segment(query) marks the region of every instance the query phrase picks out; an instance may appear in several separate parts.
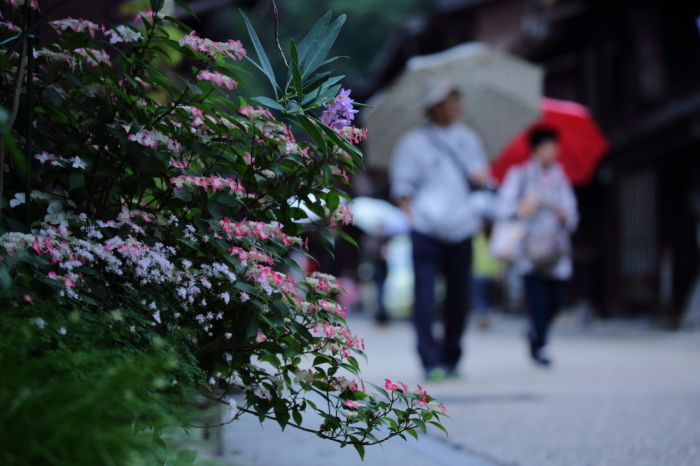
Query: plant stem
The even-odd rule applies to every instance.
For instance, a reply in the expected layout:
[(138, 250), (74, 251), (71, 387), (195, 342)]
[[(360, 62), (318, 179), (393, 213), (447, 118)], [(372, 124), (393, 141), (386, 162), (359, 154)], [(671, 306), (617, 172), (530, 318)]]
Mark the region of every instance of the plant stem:
[(275, 41), (278, 49), (283, 59), (285, 67), (289, 70), (289, 65), (283, 52), (281, 45), (279, 41), (279, 13), (276, 4), (275, 0), (271, 0), (272, 5), (274, 14), (275, 22), (274, 31)]

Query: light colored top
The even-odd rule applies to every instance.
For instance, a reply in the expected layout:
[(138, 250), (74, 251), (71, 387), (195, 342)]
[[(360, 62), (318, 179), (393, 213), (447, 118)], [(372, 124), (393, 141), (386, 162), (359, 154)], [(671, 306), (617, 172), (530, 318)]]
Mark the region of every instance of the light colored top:
[[(496, 209), (498, 219), (508, 220), (518, 218), (517, 211), (519, 203), (527, 196), (535, 196), (539, 199), (542, 206), (532, 218), (524, 220), (527, 224), (528, 229), (547, 229), (556, 228), (556, 224), (560, 222), (556, 217), (553, 209), (560, 209), (566, 217), (563, 227), (570, 235), (576, 230), (579, 219), (575, 194), (560, 165), (556, 163), (546, 169), (536, 160), (532, 159), (527, 162), (513, 167), (509, 170), (499, 190)], [(572, 259), (570, 253), (561, 258), (555, 266), (546, 271), (546, 275), (555, 279), (565, 280), (571, 277), (573, 269)], [(522, 274), (527, 274), (533, 271), (533, 264), (521, 253), (515, 257), (515, 268)]]
[(494, 257), (489, 250), (489, 242), (483, 231), (474, 236), (472, 245), (473, 251), (473, 256), (472, 273), (474, 277), (493, 279), (497, 279), (502, 275), (503, 267), (502, 261)]
[[(412, 228), (418, 232), (447, 243), (456, 243), (474, 235), (479, 230), (481, 222), (478, 210), (470, 201), (470, 190), (466, 181), (467, 173), (481, 172), (487, 169), (487, 158), (481, 141), (475, 132), (462, 123), (454, 123), (446, 127), (442, 127), (432, 124), (409, 131), (401, 138), (394, 151), (390, 175), (392, 186), (392, 196), (396, 198), (407, 197), (412, 201)], [(443, 145), (450, 147), (460, 163), (459, 167), (451, 155), (445, 152)]]

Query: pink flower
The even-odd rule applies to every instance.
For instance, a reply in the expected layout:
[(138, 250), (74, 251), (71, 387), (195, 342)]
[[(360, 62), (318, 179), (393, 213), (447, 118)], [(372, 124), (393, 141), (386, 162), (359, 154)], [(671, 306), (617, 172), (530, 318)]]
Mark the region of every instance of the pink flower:
[(355, 409), (359, 409), (359, 405), (350, 400), (348, 400), (342, 404), (344, 405), (344, 406)]
[(385, 389), (391, 391), (397, 388), (399, 387), (397, 385), (392, 383), (389, 379), (385, 379)]
[(73, 19), (70, 16), (69, 18), (48, 22), (56, 31), (60, 35), (64, 30), (71, 29), (76, 32), (83, 33), (88, 32), (94, 39), (94, 32), (100, 29), (96, 24), (84, 19)]
[(99, 50), (87, 48), (79, 48), (74, 50), (74, 53), (79, 55), (85, 59), (91, 66), (98, 66), (99, 63), (105, 63), (111, 66), (110, 56), (103, 50)]
[(53, 154), (46, 152), (48, 151), (44, 151), (40, 154), (35, 154), (33, 157), (40, 161), (40, 162), (43, 166), (44, 162), (56, 160), (58, 158)]
[(439, 405), (438, 403), (438, 407), (442, 412), (443, 414), (447, 414), (447, 410), (444, 404), (440, 403)]
[(397, 382), (397, 383), (404, 393), (408, 393), (409, 391), (409, 389), (407, 385), (402, 382), (398, 381)]
[(267, 337), (265, 336), (260, 332), (258, 332), (256, 336), (256, 341), (257, 343), (261, 343), (267, 340)]
[(33, 305), (33, 299), (31, 295), (27, 294), (25, 294), (24, 296), (23, 294), (23, 299), (29, 303)]
[(237, 88), (238, 84), (235, 80), (229, 77), (217, 72), (212, 72), (205, 70), (197, 74), (197, 79), (202, 80), (214, 81), (217, 85), (224, 86), (230, 90)]

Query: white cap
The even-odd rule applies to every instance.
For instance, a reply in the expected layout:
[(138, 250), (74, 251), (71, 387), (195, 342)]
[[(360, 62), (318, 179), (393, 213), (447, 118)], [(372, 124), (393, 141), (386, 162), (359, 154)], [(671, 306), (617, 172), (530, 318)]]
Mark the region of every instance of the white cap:
[(459, 90), (458, 86), (450, 80), (442, 78), (436, 78), (428, 81), (425, 85), (422, 102), (422, 106), (424, 110), (428, 110), (434, 106), (445, 101), (452, 92), (458, 92)]

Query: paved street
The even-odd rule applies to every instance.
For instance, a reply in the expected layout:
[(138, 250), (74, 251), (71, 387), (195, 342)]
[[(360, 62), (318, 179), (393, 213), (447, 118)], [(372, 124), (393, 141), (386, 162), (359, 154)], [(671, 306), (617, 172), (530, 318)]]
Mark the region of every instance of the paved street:
[[(466, 339), (468, 356), (463, 366), (465, 380), (423, 384), (427, 391), (446, 404), (452, 420), (445, 421), (450, 437), (435, 431), (417, 441), (392, 440), (384, 445), (368, 448), (364, 464), (392, 466), (509, 466), (700, 466), (700, 332), (670, 333), (646, 329), (644, 325), (632, 323), (594, 323), (584, 328), (576, 318), (563, 318), (557, 324), (553, 338), (554, 368), (543, 369), (533, 366), (526, 357), (522, 336), (524, 322), (515, 318), (500, 318), (490, 333), (471, 330)], [(282, 434), (276, 424), (266, 423), (263, 427), (251, 416), (227, 427), (224, 433), (224, 464), (242, 466), (268, 466), (362, 464), (353, 448), (339, 449), (336, 444), (318, 439), (311, 434), (289, 429)], [(411, 384), (422, 383), (420, 367), (413, 348), (413, 336), (409, 323), (401, 322), (380, 329), (362, 317), (350, 318), (351, 329), (365, 338), (369, 360), (363, 371), (364, 379), (381, 383), (385, 377)]]

